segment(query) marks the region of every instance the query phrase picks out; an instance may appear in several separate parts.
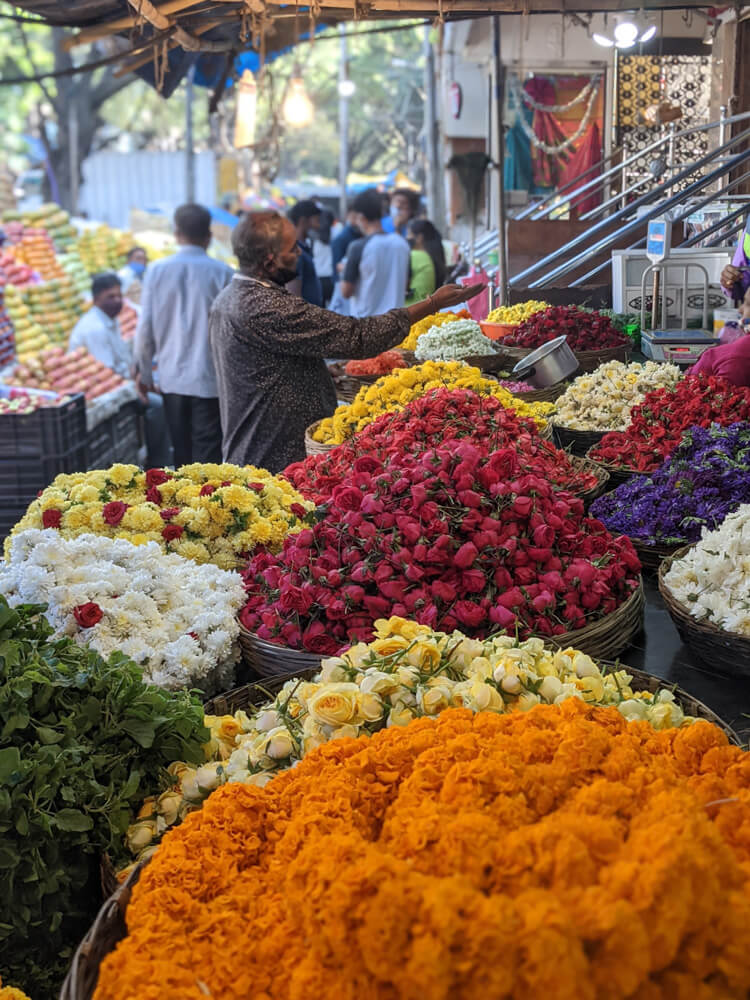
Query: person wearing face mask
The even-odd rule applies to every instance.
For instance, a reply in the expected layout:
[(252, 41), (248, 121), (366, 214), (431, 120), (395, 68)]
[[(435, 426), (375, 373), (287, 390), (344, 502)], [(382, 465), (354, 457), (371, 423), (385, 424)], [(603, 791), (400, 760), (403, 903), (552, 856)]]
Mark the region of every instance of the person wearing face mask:
[(223, 460), (240, 465), (256, 465), (275, 473), (305, 456), (304, 435), (307, 426), (333, 413), (337, 403), (335, 386), (324, 361), (326, 357), (367, 359), (401, 343), (412, 324), (438, 310), (451, 307), (472, 298), (484, 287), (479, 284), (468, 288), (446, 285), (424, 302), (360, 320), (316, 307), (289, 293), (285, 286), (296, 273), (299, 250), (294, 225), (275, 212), (250, 213), (233, 231), (232, 244), (241, 269), (214, 302), (209, 321), (211, 347), (217, 375), (223, 432)]
[[(125, 379), (131, 379), (133, 366), (132, 345), (122, 339), (117, 318), (123, 306), (121, 281), (115, 273), (105, 273), (94, 276), (91, 289), (93, 305), (77, 322), (71, 333), (68, 348), (69, 352), (82, 347), (97, 360)], [(149, 465), (160, 466), (171, 463), (171, 445), (161, 397), (155, 393), (139, 392), (145, 418), (145, 433)]]
[(121, 282), (122, 292), (127, 298), (136, 303), (140, 302), (140, 298), (143, 279), (148, 262), (147, 251), (141, 247), (134, 247), (127, 253), (126, 264), (117, 272)]
[(388, 215), (382, 219), (382, 228), (385, 233), (397, 233), (406, 238), (409, 221), (419, 215), (420, 207), (420, 199), (418, 193), (408, 188), (394, 190), (391, 198)]

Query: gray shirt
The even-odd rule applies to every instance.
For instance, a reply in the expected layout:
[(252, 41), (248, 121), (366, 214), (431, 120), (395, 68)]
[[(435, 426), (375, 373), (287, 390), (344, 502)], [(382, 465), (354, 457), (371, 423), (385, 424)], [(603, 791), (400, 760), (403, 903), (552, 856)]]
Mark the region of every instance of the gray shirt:
[(378, 315), (392, 309), (404, 306), (408, 282), (410, 251), (407, 242), (398, 234), (377, 233), (354, 241), (348, 250), (343, 277), (345, 281), (355, 285), (355, 291), (350, 300), (350, 316), (363, 317)]
[(217, 298), (210, 316), (210, 339), (219, 385), (224, 460), (242, 466), (250, 464), (276, 472), (305, 457), (304, 432), (310, 424), (332, 414), (336, 406), (336, 390), (323, 358), (369, 358), (402, 342), (410, 327), (407, 310), (399, 309), (377, 317), (355, 320), (312, 305), (275, 284), (237, 276)]
[(117, 319), (109, 317), (94, 304), (78, 321), (72, 330), (68, 347), (69, 352), (82, 346), (96, 359), (111, 369), (120, 376), (127, 379), (131, 377), (132, 360), (131, 345), (122, 339)]
[(166, 393), (216, 399), (218, 390), (208, 337), (208, 319), (211, 306), (218, 294), (231, 280), (233, 272), (227, 265), (208, 256), (202, 248), (184, 244), (174, 256), (156, 262), (149, 267), (144, 278), (140, 315), (135, 340), (135, 361), (144, 382), (151, 386), (153, 358), (158, 359), (160, 389)]

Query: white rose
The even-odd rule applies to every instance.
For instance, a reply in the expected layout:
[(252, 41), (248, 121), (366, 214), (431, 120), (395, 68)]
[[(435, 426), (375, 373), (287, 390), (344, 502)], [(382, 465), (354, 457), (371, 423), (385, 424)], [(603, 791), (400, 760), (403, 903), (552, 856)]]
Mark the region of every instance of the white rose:
[(267, 742), (265, 748), (265, 752), (267, 756), (274, 760), (283, 760), (288, 758), (293, 752), (295, 748), (294, 743), (288, 730), (284, 726), (280, 726), (267, 732)]
[(357, 684), (347, 683), (334, 683), (321, 686), (307, 701), (307, 708), (312, 718), (321, 724), (337, 727), (351, 722), (356, 719), (360, 692)]
[(271, 709), (262, 711), (257, 715), (255, 721), (255, 729), (260, 732), (269, 732), (279, 726), (281, 721), (277, 711)]
[(502, 678), (501, 684), (502, 690), (508, 694), (515, 695), (519, 694), (522, 689), (521, 679), (516, 675), (508, 674)]
[(556, 676), (545, 676), (540, 685), (539, 690), (540, 696), (547, 702), (554, 702), (555, 698), (559, 695), (562, 689), (562, 683)]
[(646, 704), (637, 699), (628, 699), (617, 705), (618, 711), (629, 721), (633, 721), (640, 720), (645, 721), (648, 717), (648, 708)]

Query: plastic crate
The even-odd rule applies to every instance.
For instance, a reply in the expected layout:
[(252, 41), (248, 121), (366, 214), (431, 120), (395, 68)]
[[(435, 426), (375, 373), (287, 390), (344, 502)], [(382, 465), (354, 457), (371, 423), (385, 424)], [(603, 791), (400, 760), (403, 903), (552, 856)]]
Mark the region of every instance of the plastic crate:
[(28, 504), (60, 474), (67, 473), (82, 472), (86, 470), (86, 449), (83, 443), (66, 453), (38, 458), (24, 458), (0, 459), (0, 509), (4, 510), (13, 503)]
[[(0, 414), (0, 459), (31, 457), (40, 458), (68, 453), (85, 442), (86, 430), (85, 400), (83, 394), (76, 394), (71, 400), (59, 406), (37, 410), (28, 414)], [(13, 387), (0, 386), (0, 397), (9, 397)], [(34, 390), (22, 390), (33, 396)]]
[(113, 433), (116, 446), (120, 439), (129, 438), (133, 433), (138, 434), (140, 415), (140, 407), (137, 401), (129, 401), (122, 406), (113, 416)]
[(24, 515), (31, 501), (26, 501), (20, 498), (13, 497), (0, 499), (0, 545), (16, 524)]
[(86, 438), (86, 469), (100, 469), (107, 468), (113, 463), (112, 456), (114, 452), (114, 417), (109, 417), (97, 424), (88, 434)]

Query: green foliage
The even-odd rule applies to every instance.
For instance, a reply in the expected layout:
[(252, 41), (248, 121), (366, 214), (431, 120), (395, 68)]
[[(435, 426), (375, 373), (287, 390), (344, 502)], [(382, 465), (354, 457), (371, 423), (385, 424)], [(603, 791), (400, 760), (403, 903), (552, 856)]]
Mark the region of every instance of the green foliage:
[(100, 854), (122, 855), (122, 838), (141, 800), (169, 786), (165, 767), (175, 759), (199, 763), (204, 760), (202, 745), (208, 738), (199, 701), (187, 693), (172, 694), (144, 684), (138, 666), (118, 652), (108, 660), (68, 639), (53, 640), (40, 606), (10, 608), (0, 596), (0, 976), (23, 987), (36, 1000), (56, 995), (71, 955), (99, 906), (98, 869)]

